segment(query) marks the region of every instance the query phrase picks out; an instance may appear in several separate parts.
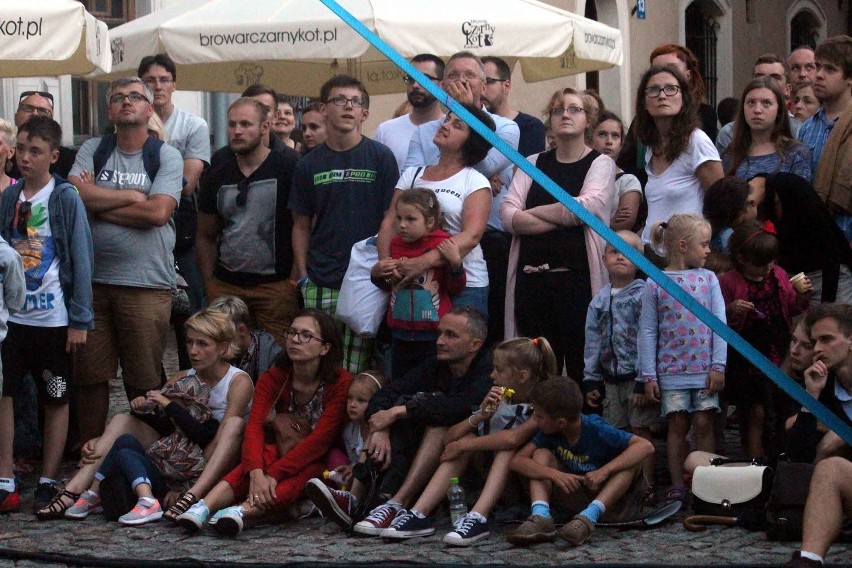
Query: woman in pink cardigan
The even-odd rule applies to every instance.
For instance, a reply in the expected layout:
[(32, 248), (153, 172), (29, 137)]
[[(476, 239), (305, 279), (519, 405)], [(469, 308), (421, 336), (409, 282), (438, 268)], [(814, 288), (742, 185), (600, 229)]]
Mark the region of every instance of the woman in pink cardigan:
[[(602, 263), (603, 240), (531, 178), (518, 169), (500, 209), (501, 219), (505, 229), (514, 235), (510, 251), (506, 297), (505, 326), (507, 336), (547, 337), (554, 349), (560, 374), (565, 368), (568, 375), (580, 381), (583, 369), (584, 325), (588, 303), (608, 279)], [(585, 145), (585, 134), (591, 109), (577, 91), (567, 88), (552, 95), (547, 111), (556, 142), (555, 148), (528, 159), (604, 223), (608, 222), (616, 170), (615, 162)]]

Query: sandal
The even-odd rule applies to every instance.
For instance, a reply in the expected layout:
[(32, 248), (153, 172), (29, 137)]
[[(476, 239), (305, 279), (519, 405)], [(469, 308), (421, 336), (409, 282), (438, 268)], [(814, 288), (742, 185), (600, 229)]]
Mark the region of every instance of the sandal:
[(164, 513), (163, 518), (175, 523), (177, 522), (177, 517), (186, 512), (194, 504), (199, 501), (192, 493), (187, 491), (180, 498), (168, 511)]
[[(63, 518), (66, 511), (74, 505), (81, 495), (80, 493), (75, 493), (65, 490), (59, 494), (45, 507), (36, 512), (36, 517), (40, 520), (51, 520)], [(71, 499), (67, 503), (62, 500), (65, 498)]]
[(663, 497), (663, 502), (666, 504), (676, 501), (680, 501), (685, 508), (689, 494), (689, 493), (685, 486), (671, 486), (666, 492)]

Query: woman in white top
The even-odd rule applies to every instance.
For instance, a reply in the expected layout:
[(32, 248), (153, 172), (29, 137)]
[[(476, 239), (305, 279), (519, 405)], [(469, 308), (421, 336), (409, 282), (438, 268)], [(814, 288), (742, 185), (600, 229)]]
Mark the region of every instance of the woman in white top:
[[(232, 460), (218, 466), (215, 455), (219, 440), (236, 428), (241, 434), (253, 394), (253, 385), (248, 375), (228, 363), (234, 349), (235, 326), (228, 316), (220, 312), (202, 310), (187, 321), (187, 349), (194, 368), (189, 372), (197, 375), (211, 390), (209, 404), (218, 423), (188, 424), (175, 420), (185, 432), (194, 431), (198, 440), (204, 439), (207, 443), (203, 443), (206, 465), (202, 475), (215, 476), (214, 483), (233, 466)], [(93, 483), (95, 475), (116, 439), (125, 434), (136, 436), (143, 447), (148, 447), (163, 435), (152, 422), (132, 413), (114, 415), (102, 436), (88, 441), (81, 450), (82, 466), (66, 485), (65, 491), (57, 496), (52, 503), (36, 514), (41, 519), (51, 519), (63, 517), (82, 518), (98, 508), (99, 504), (89, 492), (80, 497)], [(158, 398), (158, 391), (151, 391), (148, 396), (131, 401), (131, 409)], [(173, 382), (187, 374), (179, 373), (169, 381)], [(240, 450), (237, 446), (233, 460), (238, 460)], [(228, 385), (226, 393), (222, 387), (224, 381)], [(167, 407), (166, 416), (172, 417)]]
[[(602, 263), (603, 247), (602, 239), (530, 177), (518, 169), (500, 208), (500, 215), (504, 228), (514, 235), (509, 253), (505, 315), (506, 336), (547, 337), (554, 351), (559, 374), (565, 367), (568, 375), (579, 381), (583, 375), (583, 356), (586, 308), (593, 297), (608, 279)], [(593, 110), (575, 89), (568, 88), (553, 94), (546, 110), (556, 139), (556, 148), (527, 158), (591, 213), (609, 225), (616, 170), (615, 162), (586, 145), (586, 133), (592, 126), (588, 118)]]
[(667, 221), (673, 214), (686, 213), (702, 214), (704, 191), (723, 175), (720, 157), (714, 143), (699, 127), (698, 101), (694, 100), (686, 78), (674, 65), (653, 65), (642, 77), (637, 94), (635, 126), (636, 137), (646, 146), (646, 169), (648, 176), (645, 193), (649, 214), (641, 237), (647, 246), (650, 241), (650, 229), (656, 222)]
[[(452, 235), (452, 240), (459, 250), (466, 273), (466, 288), (462, 293), (452, 297), (452, 304), (473, 306), (487, 316), (488, 284), (487, 268), (479, 245), (490, 213), (492, 198), (489, 180), (471, 167), (486, 157), (491, 145), (456, 115), (450, 112), (433, 139), (440, 152), (439, 163), (422, 168), (409, 168), (404, 171), (397, 185), (392, 202), (381, 225), (377, 243), (380, 260), (390, 258), (390, 242), (396, 231), (396, 202), (402, 191), (417, 188), (431, 189), (437, 196), (444, 219), (443, 229)], [(390, 278), (396, 274), (410, 281), (415, 279), (433, 267), (444, 264), (443, 257), (436, 249), (413, 259), (401, 259), (393, 263), (377, 264), (373, 274), (377, 278)], [(487, 113), (478, 108), (465, 106), (468, 111), (493, 131), (496, 125)]]

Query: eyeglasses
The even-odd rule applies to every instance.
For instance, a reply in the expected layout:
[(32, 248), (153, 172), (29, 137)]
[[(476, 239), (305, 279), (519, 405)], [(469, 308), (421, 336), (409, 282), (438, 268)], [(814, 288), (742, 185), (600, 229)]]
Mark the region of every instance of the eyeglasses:
[(490, 86), (491, 85), (497, 83), (501, 83), (507, 81), (508, 79), (504, 80), (499, 78), (486, 77), (485, 80), (486, 84)]
[(366, 106), (365, 101), (360, 98), (356, 97), (350, 99), (343, 96), (338, 96), (328, 100), (327, 102), (339, 107), (344, 107), (348, 104), (346, 103), (351, 104), (353, 108), (360, 108)]
[(44, 98), (47, 98), (51, 103), (52, 107), (54, 103), (54, 98), (52, 94), (44, 91), (39, 91), (29, 90), (21, 93), (19, 98), (19, 102), (30, 96), (34, 95), (38, 95)]
[(448, 73), (445, 77), (448, 81), (456, 81), (460, 79), (464, 79), (465, 81), (469, 81), (482, 80), (482, 78), (477, 74), (471, 71), (468, 71), (460, 75), (458, 72), (452, 72)]
[(28, 224), (31, 217), (32, 203), (28, 201), (19, 202), (17, 213), (17, 230), (21, 238), (27, 237), (28, 233)]
[(567, 111), (571, 115), (575, 115), (586, 112), (584, 108), (577, 106), (570, 106), (568, 107), (554, 107), (551, 111), (551, 116), (561, 116)]
[(298, 330), (292, 327), (285, 330), (284, 334), (287, 339), (293, 341), (298, 336), (298, 343), (307, 343), (313, 340), (315, 340), (321, 343), (325, 343), (324, 339), (313, 334), (309, 331), (305, 330)]
[(36, 114), (43, 117), (52, 117), (52, 109), (41, 107), (37, 107), (32, 105), (26, 104), (20, 104), (18, 108), (18, 112), (23, 112), (29, 114)]
[(658, 98), (662, 92), (664, 94), (667, 96), (674, 96), (680, 91), (680, 87), (677, 85), (666, 85), (662, 87), (656, 86), (649, 87), (645, 89), (644, 93), (646, 97), (651, 98)]
[(142, 102), (150, 102), (146, 96), (140, 93), (132, 92), (128, 94), (117, 94), (110, 96), (109, 100), (110, 104), (122, 104), (127, 98), (131, 103)]
[(246, 206), (247, 200), (247, 196), (249, 189), (250, 184), (247, 179), (242, 179), (237, 185), (238, 194), (235, 201), (237, 206), (242, 207)]
[[(416, 83), (416, 80), (411, 76), (406, 74), (401, 78), (406, 85), (410, 86)], [(432, 81), (439, 81), (440, 79), (431, 75), (425, 74), (426, 77)]]
[(171, 78), (165, 77), (149, 77), (151, 78), (143, 79), (144, 83), (150, 86), (155, 86), (159, 83), (161, 85), (167, 85), (172, 83), (175, 81)]

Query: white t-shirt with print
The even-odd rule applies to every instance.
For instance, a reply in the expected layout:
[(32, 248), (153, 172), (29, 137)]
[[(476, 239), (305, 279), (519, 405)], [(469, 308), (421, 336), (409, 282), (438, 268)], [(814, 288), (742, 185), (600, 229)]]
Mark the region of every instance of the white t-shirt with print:
[[(59, 260), (49, 221), (49, 199), (55, 188), (55, 181), (52, 179), (30, 199), (26, 199), (21, 191), (12, 232), (12, 245), (20, 255), (25, 269), (26, 292), (24, 308), (11, 314), (8, 320), (19, 324), (40, 327), (62, 327), (68, 325), (68, 314), (59, 279)], [(22, 204), (28, 201), (31, 205), (31, 210), (27, 225), (27, 235), (21, 235), (17, 228), (18, 212)]]
[[(470, 167), (466, 167), (456, 174), (446, 179), (438, 181), (422, 180), (423, 168), (417, 175), (413, 182), (413, 188), (431, 189), (437, 196), (444, 219), (443, 229), (452, 236), (462, 231), (463, 203), (469, 195), (483, 188), (491, 195), (489, 182), (481, 173)], [(471, 288), (488, 286), (489, 282), (486, 265), (480, 245), (478, 244), (463, 258), (463, 263), (466, 273), (466, 286)], [(407, 190), (412, 188), (412, 181), (418, 169), (411, 167), (404, 171), (397, 185), (397, 189)]]
[(700, 129), (695, 129), (692, 133), (687, 147), (664, 172), (658, 175), (654, 174), (651, 167), (652, 147), (646, 149), (646, 171), (649, 177), (645, 187), (645, 196), (648, 207), (648, 216), (642, 235), (643, 242), (650, 243), (650, 230), (655, 223), (666, 221), (674, 214), (687, 213), (702, 215), (704, 193), (699, 179), (695, 172), (704, 163), (710, 161), (721, 161), (716, 147), (707, 135)]

